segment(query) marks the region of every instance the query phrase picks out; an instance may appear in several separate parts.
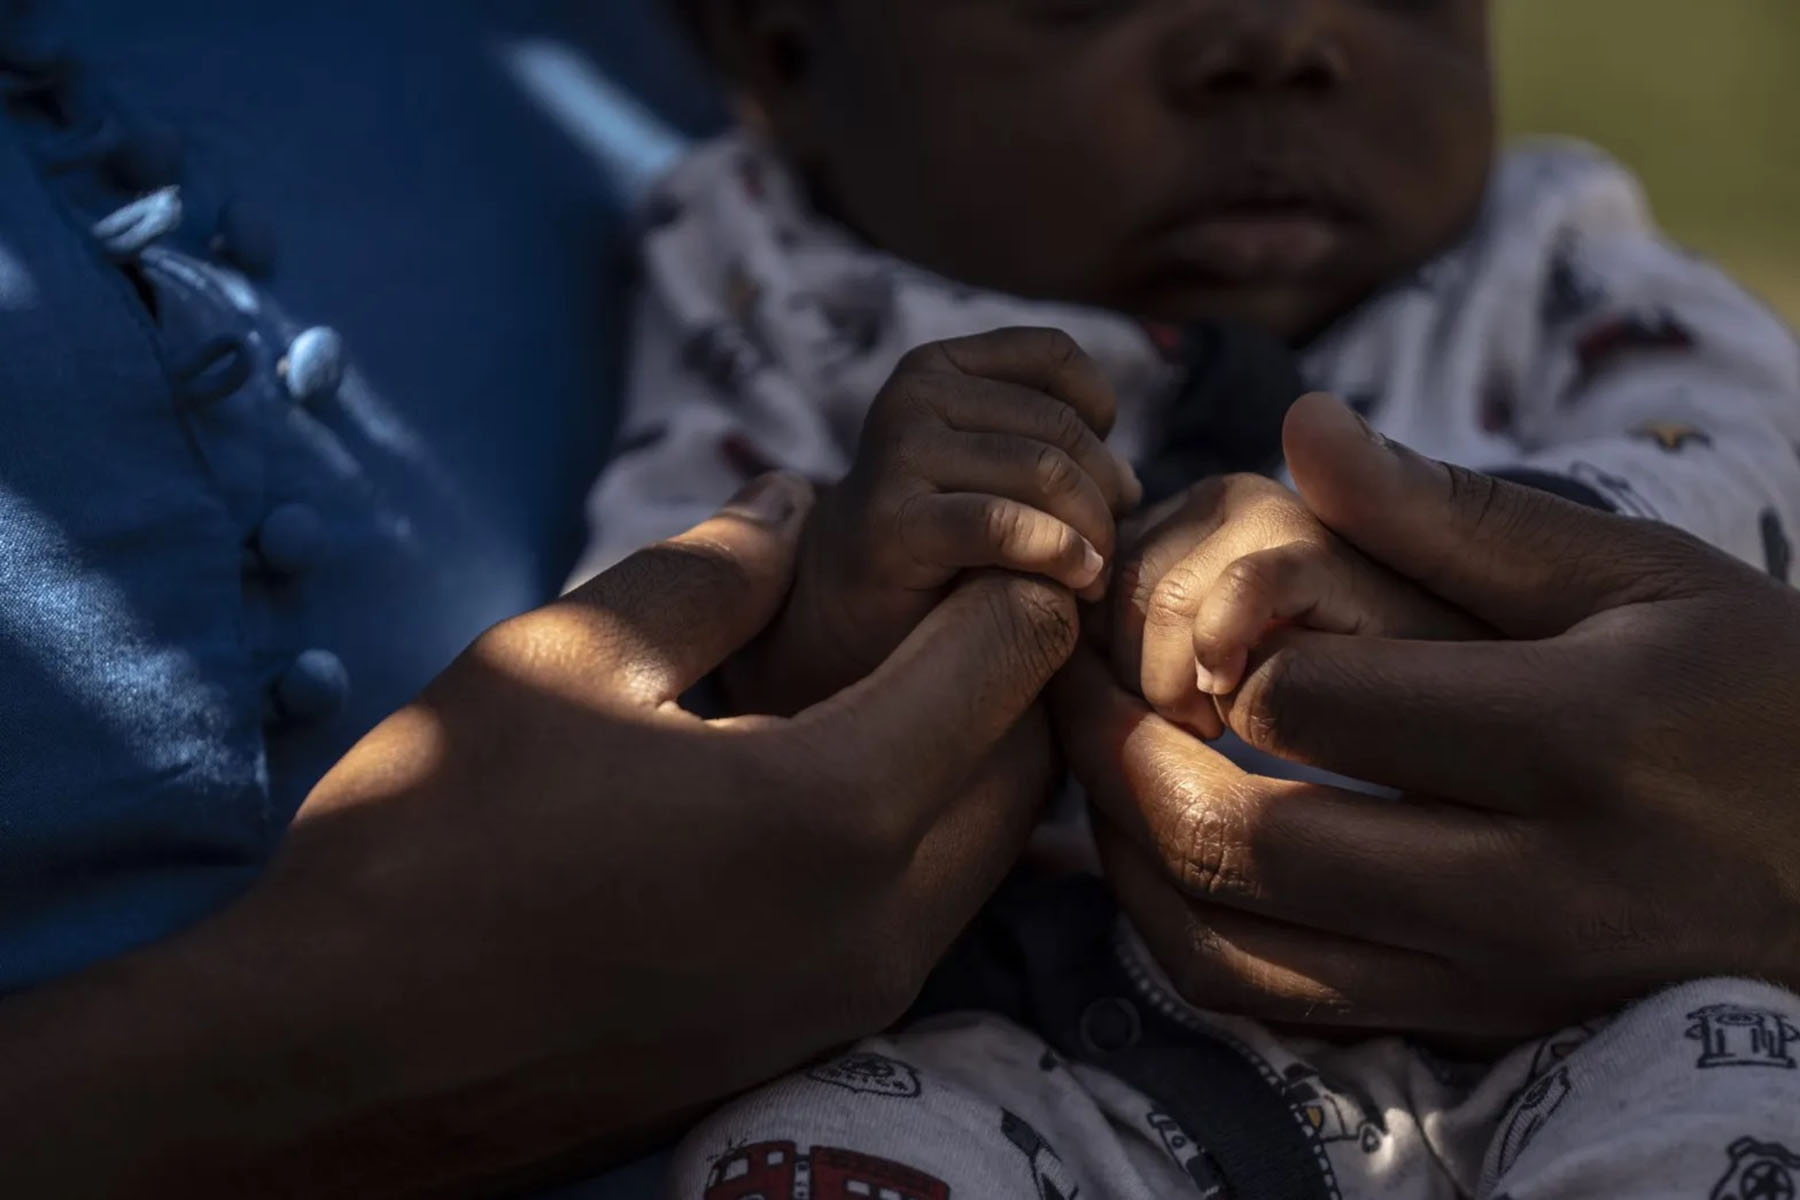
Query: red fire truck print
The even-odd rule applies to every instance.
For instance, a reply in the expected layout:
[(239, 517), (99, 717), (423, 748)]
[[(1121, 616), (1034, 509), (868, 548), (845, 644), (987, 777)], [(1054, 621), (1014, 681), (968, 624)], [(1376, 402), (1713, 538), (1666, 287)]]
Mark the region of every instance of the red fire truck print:
[(793, 1141), (768, 1141), (736, 1148), (720, 1157), (709, 1173), (702, 1200), (948, 1200), (951, 1191), (946, 1184), (908, 1166), (861, 1153), (829, 1147), (817, 1147), (802, 1155)]

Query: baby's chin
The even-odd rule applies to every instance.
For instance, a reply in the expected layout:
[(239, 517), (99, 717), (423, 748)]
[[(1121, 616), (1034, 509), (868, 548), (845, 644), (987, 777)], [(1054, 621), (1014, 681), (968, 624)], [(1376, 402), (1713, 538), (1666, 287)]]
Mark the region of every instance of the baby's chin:
[(1229, 285), (1184, 283), (1174, 280), (1136, 290), (1110, 305), (1146, 320), (1182, 324), (1199, 321), (1228, 321), (1257, 327), (1294, 346), (1303, 345), (1364, 298), (1367, 290), (1298, 282)]

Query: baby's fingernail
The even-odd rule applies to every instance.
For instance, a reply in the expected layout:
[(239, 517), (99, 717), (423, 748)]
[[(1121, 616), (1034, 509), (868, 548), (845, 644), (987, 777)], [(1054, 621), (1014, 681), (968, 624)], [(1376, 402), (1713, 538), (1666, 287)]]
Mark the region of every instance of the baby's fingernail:
[(1101, 575), (1086, 587), (1080, 590), (1078, 595), (1081, 600), (1090, 603), (1097, 603), (1104, 599), (1110, 583), (1111, 570), (1109, 566), (1102, 571)]
[(1106, 565), (1103, 557), (1091, 543), (1084, 543), (1084, 558), (1081, 570), (1081, 576), (1084, 581), (1083, 588), (1100, 580)]
[(1221, 686), (1222, 681), (1210, 670), (1203, 664), (1196, 662), (1196, 680), (1199, 692), (1206, 695), (1224, 695), (1229, 690)]
[(1134, 509), (1144, 500), (1145, 488), (1135, 470), (1129, 462), (1121, 457), (1120, 462), (1123, 468), (1125, 489), (1123, 498), (1126, 509)]

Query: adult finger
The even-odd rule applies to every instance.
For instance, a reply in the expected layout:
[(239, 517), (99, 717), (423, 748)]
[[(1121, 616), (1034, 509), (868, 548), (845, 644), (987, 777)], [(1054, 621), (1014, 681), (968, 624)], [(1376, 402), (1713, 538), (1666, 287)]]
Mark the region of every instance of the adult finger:
[[(1250, 745), (1282, 758), (1415, 794), (1454, 798), (1459, 803), (1502, 811), (1533, 812), (1590, 778), (1600, 783), (1594, 766), (1631, 751), (1620, 739), (1640, 738), (1666, 717), (1652, 707), (1637, 715), (1627, 709), (1645, 697), (1657, 665), (1603, 628), (1545, 642), (1427, 642), (1354, 637), (1290, 629), (1277, 632), (1255, 653), (1240, 689), (1218, 701), (1229, 726)], [(1548, 687), (1546, 681), (1567, 680), (1571, 663), (1580, 663), (1581, 687)]]
[(1324, 931), (1419, 950), (1449, 953), (1509, 949), (1519, 927), (1519, 911), (1497, 911), (1490, 896), (1516, 893), (1543, 860), (1536, 850), (1537, 825), (1454, 806), (1397, 802), (1322, 785), (1250, 775), (1111, 685), (1098, 661), (1081, 651), (1053, 684), (1051, 707), (1071, 768), (1087, 787), (1090, 802), (1110, 829), (1158, 867), (1166, 883), (1190, 900)]
[(559, 619), (534, 622), (530, 628), (542, 654), (579, 652), (594, 660), (587, 670), (610, 676), (619, 699), (652, 707), (675, 699), (764, 629), (782, 605), (791, 582), (800, 535), (815, 497), (805, 478), (779, 472), (751, 481), (713, 517), (690, 531), (636, 553), (542, 611), (542, 615)]
[(1074, 648), (1079, 629), (1075, 599), (1068, 591), (1037, 578), (1001, 572), (978, 572), (965, 579), (868, 678), (796, 717), (794, 725), (834, 774), (846, 782), (846, 803), (863, 803), (871, 782), (881, 786), (893, 816), (916, 835), (932, 825), (945, 803), (1031, 705)]
[(1535, 1033), (1539, 1022), (1518, 997), (1470, 976), (1442, 957), (1284, 923), (1222, 907), (1196, 904), (1161, 878), (1154, 864), (1110, 830), (1096, 828), (1102, 859), (1115, 896), (1176, 991), (1197, 1008), (1249, 1015), (1266, 1021), (1363, 1030), (1401, 1030), (1456, 1034)]
[(1142, 486), (1127, 460), (1109, 447), (1073, 407), (1047, 394), (1015, 383), (982, 379), (961, 381), (931, 399), (945, 425), (954, 431), (971, 434), (1005, 434), (1053, 446), (1071, 457), (1102, 491), (1112, 512), (1125, 512), (1135, 507), (1142, 498)]
[(899, 545), (917, 563), (926, 568), (998, 568), (1043, 576), (1076, 591), (1085, 590), (1101, 578), (1107, 561), (1098, 548), (1074, 528), (1046, 512), (1004, 497), (971, 493), (918, 493), (905, 500), (894, 517)]
[(895, 935), (910, 942), (913, 962), (934, 963), (1019, 860), (1043, 812), (1044, 801), (1055, 784), (1053, 754), (1029, 752), (1034, 741), (1047, 748), (1047, 723), (1041, 711), (1034, 709), (1012, 728), (947, 803), (938, 804), (927, 825), (913, 827), (916, 844), (907, 858), (903, 882), (902, 927)]
[(1074, 339), (1064, 331), (1048, 328), (1012, 327), (935, 343), (920, 351), (934, 361), (967, 375), (1009, 382), (1048, 393), (1073, 408), (1092, 429), (1103, 437), (1110, 433), (1118, 410), (1116, 394), (1101, 370)]
[(1545, 492), (1432, 460), (1375, 434), (1361, 418), (1331, 397), (1313, 393), (1291, 407), (1283, 430), (1287, 463), (1301, 496), (1324, 523), (1371, 557), (1513, 638), (1549, 637), (1604, 609), (1679, 592), (1701, 548), (1691, 538), (1662, 526), (1601, 513)]

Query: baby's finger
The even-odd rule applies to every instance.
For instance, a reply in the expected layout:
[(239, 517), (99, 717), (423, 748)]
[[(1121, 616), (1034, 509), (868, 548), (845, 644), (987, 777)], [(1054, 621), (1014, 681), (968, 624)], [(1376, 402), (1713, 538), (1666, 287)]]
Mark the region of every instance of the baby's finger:
[(1197, 683), (1202, 692), (1222, 696), (1237, 691), (1250, 652), (1276, 623), (1295, 623), (1320, 632), (1413, 640), (1462, 640), (1492, 637), (1492, 630), (1343, 547), (1293, 543), (1242, 556), (1228, 564), (1202, 600), (1192, 629)]
[(956, 388), (944, 390), (937, 403), (939, 415), (952, 430), (973, 434), (1005, 434), (1055, 446), (1073, 459), (1100, 490), (1112, 512), (1122, 513), (1137, 507), (1144, 489), (1127, 461), (1108, 447), (1075, 409), (1050, 395), (1014, 383), (988, 380), (962, 380)]
[(970, 492), (991, 494), (1012, 499), (1049, 513), (1073, 527), (1110, 561), (1116, 541), (1116, 529), (1112, 511), (1100, 488), (1070, 455), (1055, 446), (1007, 434), (953, 434), (945, 436), (930, 448), (931, 460), (925, 465), (928, 482), (944, 493)]
[(1199, 691), (1213, 695), (1230, 695), (1241, 681), (1249, 653), (1273, 623), (1293, 621), (1324, 631), (1348, 634), (1362, 633), (1368, 615), (1350, 599), (1340, 563), (1317, 545), (1291, 544), (1247, 555), (1228, 564), (1202, 599), (1193, 624), (1193, 647)]
[(1076, 411), (1083, 421), (1103, 437), (1111, 432), (1117, 409), (1116, 393), (1100, 368), (1067, 333), (1057, 329), (1022, 327), (998, 329), (982, 334), (947, 340), (932, 347), (951, 367), (967, 375), (1015, 383), (1054, 396)]
[(962, 569), (990, 567), (1043, 576), (1080, 593), (1101, 579), (1106, 561), (1097, 548), (1070, 525), (1043, 511), (1004, 497), (972, 493), (919, 494), (906, 501), (897, 519), (901, 546), (922, 565), (937, 568)]
[(1143, 606), (1137, 684), (1142, 695), (1160, 715), (1202, 737), (1214, 738), (1224, 729), (1212, 697), (1199, 689), (1193, 650), (1193, 626), (1200, 607), (1225, 564), (1211, 561), (1211, 540), (1168, 569), (1157, 582)]

